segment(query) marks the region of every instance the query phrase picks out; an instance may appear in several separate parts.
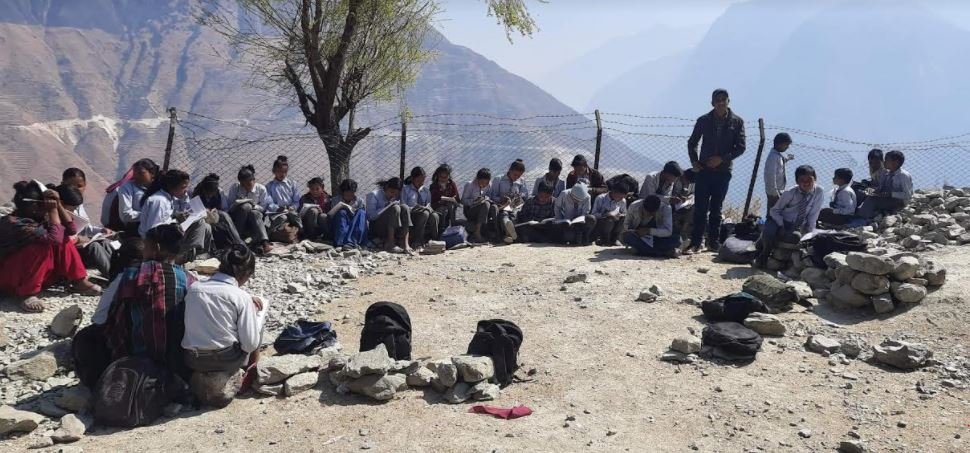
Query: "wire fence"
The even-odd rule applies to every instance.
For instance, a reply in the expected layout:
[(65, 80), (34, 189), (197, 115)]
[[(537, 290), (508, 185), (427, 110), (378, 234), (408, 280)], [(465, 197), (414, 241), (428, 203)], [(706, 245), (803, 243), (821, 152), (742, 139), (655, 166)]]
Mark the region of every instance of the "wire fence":
[[(686, 169), (689, 165), (686, 145), (695, 120), (665, 116), (646, 116), (595, 112), (590, 114), (550, 115), (510, 118), (474, 113), (449, 113), (413, 116), (405, 124), (397, 117), (372, 122), (372, 132), (354, 147), (349, 174), (364, 188), (375, 181), (397, 176), (415, 166), (422, 166), (430, 173), (441, 163), (451, 164), (455, 181), (460, 185), (473, 178), (479, 168), (491, 168), (493, 175), (502, 175), (514, 159), (522, 159), (526, 165), (526, 181), (533, 181), (545, 173), (550, 159), (560, 158), (567, 170), (574, 155), (583, 155), (607, 177), (626, 172), (641, 182), (647, 172), (659, 170), (665, 161), (678, 161)], [(174, 135), (170, 153), (170, 167), (188, 171), (196, 182), (209, 173), (219, 174), (225, 186), (234, 180), (241, 165), (253, 164), (259, 179), (269, 181), (271, 164), (279, 154), (289, 157), (291, 179), (301, 184), (318, 175), (330, 184), (329, 158), (318, 134), (273, 124), (261, 125), (216, 119), (184, 111), (173, 123)], [(835, 168), (851, 168), (859, 179), (868, 176), (866, 155), (870, 149), (897, 150), (906, 153), (905, 169), (912, 173), (915, 187), (970, 186), (970, 133), (909, 143), (879, 143), (844, 138), (768, 123), (764, 130), (766, 141), (762, 162), (770, 149), (774, 134), (787, 131), (795, 141), (787, 153), (794, 156), (788, 173), (793, 174), (794, 166), (807, 164), (815, 167), (821, 184), (829, 187)], [(747, 151), (736, 161), (726, 204), (738, 207), (744, 205), (761, 137), (757, 121), (746, 121)], [(763, 179), (759, 173), (755, 178), (753, 207), (763, 198)]]

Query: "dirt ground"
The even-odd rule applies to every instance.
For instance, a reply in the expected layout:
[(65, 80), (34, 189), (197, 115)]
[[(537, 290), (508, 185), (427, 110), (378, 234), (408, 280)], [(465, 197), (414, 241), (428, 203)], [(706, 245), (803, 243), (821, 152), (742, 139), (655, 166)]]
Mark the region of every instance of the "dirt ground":
[[(807, 336), (817, 332), (836, 337), (856, 334), (874, 345), (886, 338), (904, 338), (927, 343), (941, 360), (970, 356), (969, 316), (965, 296), (970, 267), (966, 248), (952, 248), (932, 255), (948, 268), (948, 284), (913, 308), (882, 317), (869, 312), (838, 313), (821, 306), (813, 312), (802, 309), (780, 315), (790, 331), (786, 337), (766, 340), (756, 361), (742, 368), (706, 362), (679, 366), (658, 360), (673, 338), (703, 327), (699, 308), (682, 299), (703, 299), (739, 291), (743, 280), (753, 272), (747, 267), (712, 263), (712, 254), (667, 261), (635, 258), (618, 249), (516, 245), (470, 249), (439, 256), (415, 258), (357, 281), (358, 298), (320, 305), (324, 319), (336, 320), (337, 335), (347, 350), (355, 351), (366, 306), (385, 299), (405, 304), (413, 320), (415, 358), (448, 356), (464, 352), (479, 319), (503, 318), (515, 321), (526, 333), (519, 360), (537, 371), (534, 381), (511, 385), (493, 405), (506, 406), (525, 404), (535, 411), (530, 417), (509, 421), (468, 413), (471, 404), (448, 405), (435, 392), (407, 391), (387, 403), (373, 403), (362, 397), (336, 395), (329, 383), (288, 399), (244, 397), (223, 410), (186, 412), (150, 426), (126, 431), (100, 429), (72, 445), (87, 451), (177, 451), (181, 452), (244, 451), (514, 452), (615, 451), (648, 452), (833, 451), (855, 431), (872, 451), (953, 452), (970, 451), (970, 391), (943, 387), (935, 371), (893, 372), (861, 361), (831, 365), (828, 358), (803, 350)], [(639, 292), (658, 284), (666, 293), (657, 303), (635, 302)], [(564, 285), (562, 280), (573, 271), (588, 273), (588, 282)], [(17, 452), (27, 447), (26, 438), (7, 441), (0, 449)], [(932, 396), (917, 392), (917, 381), (937, 390)]]

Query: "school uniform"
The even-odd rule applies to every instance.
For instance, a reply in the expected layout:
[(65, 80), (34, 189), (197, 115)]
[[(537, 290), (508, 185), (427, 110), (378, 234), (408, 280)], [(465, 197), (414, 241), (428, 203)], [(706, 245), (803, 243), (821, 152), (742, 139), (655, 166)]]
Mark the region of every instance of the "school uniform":
[(868, 196), (859, 208), (859, 216), (867, 219), (871, 219), (880, 213), (893, 213), (906, 206), (913, 196), (913, 189), (912, 176), (908, 171), (901, 169), (891, 172), (884, 168), (879, 172), (877, 193), (888, 194), (887, 196), (872, 195)]
[(794, 232), (805, 234), (815, 230), (820, 212), (825, 200), (824, 190), (817, 184), (811, 192), (804, 192), (797, 186), (791, 188), (784, 192), (777, 203), (770, 210), (759, 244), (760, 249), (759, 264), (764, 265), (782, 236)]
[(369, 229), (371, 236), (380, 239), (384, 239), (388, 233), (389, 229), (393, 229), (396, 237), (403, 237), (403, 233), (404, 229), (413, 227), (409, 208), (398, 200), (387, 200), (383, 188), (378, 188), (366, 195), (366, 211), (369, 224)]
[(644, 199), (651, 195), (655, 195), (659, 197), (663, 203), (668, 203), (671, 196), (674, 185), (674, 183), (664, 183), (662, 180), (662, 171), (655, 171), (647, 174), (644, 179), (639, 195), (639, 199)]
[[(524, 202), (529, 193), (525, 183), (521, 177), (514, 182), (507, 174), (500, 177), (494, 178), (491, 184), (490, 198), (495, 205), (501, 204), (504, 198), (519, 198)], [(517, 237), (513, 224), (516, 219), (517, 208), (510, 209), (498, 209), (496, 212), (495, 222), (497, 231), (503, 232), (503, 236), (511, 237), (513, 241)]]
[[(230, 187), (227, 194), (228, 212), (242, 238), (251, 238), (254, 244), (260, 244), (270, 241), (265, 223), (265, 215), (266, 211), (275, 212), (278, 208), (269, 195), (265, 186), (256, 182), (252, 190), (247, 190), (238, 183), (233, 183)], [(239, 200), (250, 200), (249, 202), (235, 203)]]
[(560, 194), (555, 200), (555, 220), (572, 220), (580, 217), (584, 218), (584, 222), (568, 225), (553, 223), (553, 230), (556, 236), (561, 239), (560, 242), (584, 245), (591, 244), (597, 221), (591, 214), (591, 197), (587, 196), (580, 200), (573, 197), (570, 189)]
[[(673, 234), (673, 219), (671, 206), (663, 202), (655, 213), (648, 213), (644, 211), (643, 206), (644, 200), (640, 199), (628, 207), (625, 227), (627, 231), (622, 234), (622, 242), (634, 249), (637, 255), (659, 257), (672, 255), (680, 245), (681, 239), (679, 235)], [(642, 228), (648, 228), (647, 235), (641, 236), (636, 230)]]
[(443, 201), (442, 198), (447, 197), (455, 199), (457, 203), (460, 202), (460, 194), (456, 185), (451, 179), (443, 186), (437, 182), (433, 182), (430, 186), (431, 204), (432, 209), (439, 213), (440, 220), (439, 230), (438, 234), (454, 224), (456, 219), (458, 204)]
[(132, 234), (139, 231), (138, 223), (141, 221), (141, 209), (142, 205), (141, 201), (147, 188), (139, 185), (133, 180), (127, 182), (118, 189), (117, 201), (119, 221), (122, 230)]
[[(546, 203), (540, 203), (537, 197), (530, 197), (525, 203), (519, 213), (517, 218), (517, 222), (522, 223), (534, 221), (541, 222), (546, 219), (555, 218), (555, 200), (551, 199)], [(539, 224), (532, 225), (521, 225), (516, 228), (517, 235), (521, 242), (532, 243), (553, 242), (551, 235), (551, 224)]]
[[(161, 225), (176, 223), (175, 214), (190, 210), (188, 200), (175, 198), (164, 190), (160, 190), (146, 199), (142, 207), (141, 220), (139, 224), (139, 233), (143, 239), (151, 229)], [(191, 261), (197, 254), (209, 252), (212, 248), (212, 228), (204, 219), (199, 219), (183, 232), (184, 236), (180, 244), (180, 260)]]
[(533, 186), (532, 195), (534, 197), (538, 195), (538, 190), (540, 185), (543, 181), (551, 187), (553, 188), (552, 194), (554, 198), (559, 196), (566, 188), (566, 185), (564, 180), (560, 178), (554, 180), (548, 179), (548, 173), (536, 180)]
[(689, 237), (691, 233), (693, 219), (694, 205), (694, 183), (687, 183), (685, 184), (683, 180), (679, 179), (675, 181), (671, 196), (680, 198), (684, 201), (679, 208), (672, 205), (674, 233), (680, 236), (682, 241), (686, 241)]
[(219, 250), (226, 249), (234, 245), (246, 245), (239, 233), (231, 217), (227, 212), (229, 205), (227, 195), (220, 189), (214, 196), (206, 196), (201, 193), (197, 187), (193, 195), (199, 197), (203, 205), (207, 210), (214, 211), (217, 219), (215, 223), (211, 225), (214, 247)]
[(597, 198), (593, 204), (591, 215), (596, 219), (596, 230), (594, 237), (601, 245), (608, 246), (612, 246), (619, 240), (624, 228), (627, 211), (627, 200), (624, 198), (618, 201), (613, 200), (611, 196), (606, 195)]
[(766, 195), (766, 212), (770, 210), (778, 200), (787, 187), (786, 164), (786, 160), (779, 150), (772, 148), (767, 157), (765, 162), (764, 175), (764, 184)]
[(330, 204), (327, 208), (328, 213), (333, 207), (342, 202), (350, 206), (352, 210), (345, 208), (339, 210), (330, 217), (330, 230), (333, 237), (333, 243), (335, 247), (341, 247), (345, 246), (356, 247), (362, 247), (367, 243), (368, 233), (368, 224), (366, 212), (366, 206), (363, 200), (356, 197), (350, 202), (344, 202), (341, 198), (335, 197), (331, 197)]
[(489, 221), (495, 219), (497, 215), (497, 209), (492, 202), (490, 197), (491, 191), (491, 183), (484, 187), (480, 187), (477, 180), (473, 180), (465, 184), (461, 197), (461, 201), (464, 215), (470, 223), (478, 225), (487, 225)]
[[(83, 245), (76, 246), (78, 251), (86, 268), (97, 270), (102, 276), (107, 278), (110, 274), (111, 259), (114, 251), (110, 244), (111, 241), (106, 239), (100, 239), (96, 241), (90, 241)], [(94, 225), (89, 218), (85, 208), (83, 204), (76, 207), (71, 213), (74, 218), (84, 220), (87, 225), (76, 233), (77, 236), (89, 239), (102, 232), (103, 228)]]
[[(330, 237), (329, 228), (330, 223), (326, 208), (330, 201), (330, 196), (326, 192), (319, 198), (315, 198), (311, 193), (307, 193), (302, 196), (299, 201), (299, 209), (304, 213), (300, 216), (303, 227), (303, 236), (308, 239), (315, 240), (325, 239)], [(304, 208), (309, 205), (317, 205), (308, 207), (304, 212)]]
[(850, 183), (841, 186), (837, 186), (832, 189), (829, 196), (829, 206), (821, 210), (819, 216), (819, 221), (824, 224), (834, 226), (842, 226), (851, 222), (855, 218), (856, 206), (856, 195)]
[(299, 188), (290, 179), (286, 178), (281, 181), (274, 179), (270, 181), (266, 184), (266, 189), (276, 208), (268, 213), (269, 221), (269, 227), (268, 231), (271, 236), (276, 232), (281, 230), (288, 225), (302, 230), (303, 227), (301, 218), (298, 214), (299, 202), (301, 196)]
[(417, 246), (423, 246), (427, 242), (426, 237), (430, 234), (431, 240), (436, 240), (439, 236), (439, 226), (441, 222), (441, 214), (431, 209), (431, 195), (430, 190), (426, 184), (417, 189), (413, 184), (406, 184), (402, 191), (402, 201), (410, 210), (411, 214), (413, 241)]

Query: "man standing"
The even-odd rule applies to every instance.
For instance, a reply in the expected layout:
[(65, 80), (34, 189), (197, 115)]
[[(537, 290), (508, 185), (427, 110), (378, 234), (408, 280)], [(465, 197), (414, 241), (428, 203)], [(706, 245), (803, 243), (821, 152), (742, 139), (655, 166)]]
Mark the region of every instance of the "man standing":
[[(706, 228), (708, 249), (716, 251), (718, 247), (718, 237), (722, 216), (722, 205), (728, 190), (731, 178), (732, 162), (743, 154), (746, 146), (743, 120), (732, 112), (729, 107), (729, 93), (723, 89), (716, 89), (712, 95), (712, 111), (698, 118), (688, 142), (688, 150), (691, 163), (697, 173), (695, 183), (695, 202), (694, 219), (689, 253), (699, 253)], [(701, 147), (699, 156), (697, 149), (700, 141)]]

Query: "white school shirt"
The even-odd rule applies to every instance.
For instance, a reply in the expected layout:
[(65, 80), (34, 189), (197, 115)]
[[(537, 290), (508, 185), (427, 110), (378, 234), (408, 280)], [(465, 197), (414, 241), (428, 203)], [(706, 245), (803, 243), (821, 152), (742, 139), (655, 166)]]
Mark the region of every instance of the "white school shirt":
[(382, 188), (379, 187), (366, 195), (366, 209), (365, 209), (368, 220), (373, 221), (377, 219), (384, 208), (395, 201), (400, 201), (399, 199), (387, 200)]
[(121, 281), (125, 273), (120, 273), (112, 280), (107, 288), (103, 291), (91, 320), (93, 324), (98, 325), (104, 324), (107, 320), (108, 315)]
[(430, 191), (428, 185), (424, 185), (419, 188), (415, 188), (413, 184), (406, 184), (402, 191), (402, 202), (412, 208), (419, 206), (424, 206), (426, 207), (430, 205), (431, 199)]
[(250, 353), (256, 350), (260, 345), (265, 315), (269, 307), (269, 300), (262, 299), (264, 309), (258, 312), (251, 295), (241, 288), (233, 277), (222, 273), (216, 273), (207, 281), (197, 282), (190, 287), (185, 297), (185, 330), (181, 344), (186, 350), (211, 351), (229, 347), (237, 343), (244, 352)]
[(593, 203), (593, 207), (591, 213), (592, 216), (598, 219), (604, 218), (609, 215), (616, 212), (615, 216), (625, 216), (627, 213), (627, 202), (625, 198), (615, 202), (608, 194), (599, 195)]
[(565, 191), (556, 198), (554, 207), (555, 219), (560, 220), (571, 220), (581, 216), (584, 216), (591, 213), (591, 198), (588, 196), (578, 200), (571, 196), (571, 191)]
[(490, 197), (491, 189), (491, 183), (485, 186), (484, 188), (480, 187), (477, 180), (473, 180), (465, 184), (461, 197), (462, 204), (466, 207), (471, 207), (477, 199), (483, 197), (487, 199)]
[(286, 177), (283, 181), (279, 181), (274, 179), (267, 183), (265, 187), (269, 195), (272, 199), (277, 208), (272, 211), (276, 211), (280, 208), (290, 208), (297, 209), (300, 205), (300, 201), (301, 196), (300, 189), (290, 180)]
[(231, 185), (227, 195), (227, 203), (231, 206), (236, 200), (247, 199), (251, 200), (264, 210), (275, 212), (279, 210), (279, 206), (275, 204), (271, 196), (270, 197), (266, 187), (259, 183), (255, 183), (252, 190), (248, 191), (237, 182)]
[(807, 208), (806, 214), (802, 225), (795, 225), (796, 228), (803, 233), (807, 233), (815, 230), (818, 217), (824, 203), (824, 190), (817, 184), (811, 193), (803, 193), (798, 186), (793, 187), (784, 192), (778, 202), (770, 209), (769, 214), (778, 226), (782, 226), (786, 223), (795, 223), (799, 214), (799, 205), (802, 199), (806, 197), (810, 198)]
[(911, 174), (907, 170), (899, 169), (893, 173), (884, 168), (879, 172), (879, 184), (877, 187), (879, 191), (883, 191), (883, 185), (888, 183), (890, 186), (889, 190), (891, 197), (902, 200), (907, 205), (913, 196), (913, 186)]
[(834, 214), (847, 215), (854, 215), (857, 207), (857, 201), (855, 192), (851, 188), (851, 181), (850, 183), (842, 186), (837, 186), (832, 189), (830, 196), (831, 207)]
[(122, 222), (127, 223), (140, 222), (141, 205), (141, 201), (146, 189), (140, 186), (133, 180), (127, 182), (118, 189), (118, 202), (119, 216)]
[(157, 226), (166, 224), (175, 223), (174, 214), (186, 210), (188, 205), (186, 200), (180, 200), (175, 198), (164, 190), (160, 190), (148, 198), (142, 207), (141, 220), (139, 224), (139, 234), (143, 239), (148, 231)]
[(71, 212), (72, 216), (86, 220), (88, 224), (85, 228), (75, 233), (78, 235), (90, 238), (103, 231), (101, 227), (93, 224), (90, 219), (83, 204), (78, 206)]
[(650, 228), (649, 235), (657, 237), (670, 237), (673, 233), (672, 210), (670, 205), (662, 202), (657, 212), (650, 216), (646, 214), (642, 207), (644, 200), (642, 199), (636, 201), (629, 206), (626, 218), (626, 229), (631, 230), (635, 230), (647, 225), (652, 220), (656, 219), (656, 227)]
[(770, 152), (765, 162), (764, 177), (764, 181), (765, 191), (767, 195), (780, 197), (782, 193), (786, 190), (786, 161), (780, 152), (773, 148)]
[(528, 198), (528, 190), (521, 176), (517, 181), (512, 181), (506, 174), (501, 177), (494, 178), (490, 186), (491, 187), (490, 196), (493, 201), (498, 202), (503, 198), (512, 196), (514, 194), (519, 194), (524, 199)]
[(665, 186), (661, 186), (661, 171), (656, 171), (647, 174), (645, 177), (639, 194), (639, 198), (644, 199), (651, 195), (657, 195), (663, 203), (669, 203), (669, 199), (672, 194), (674, 183)]

